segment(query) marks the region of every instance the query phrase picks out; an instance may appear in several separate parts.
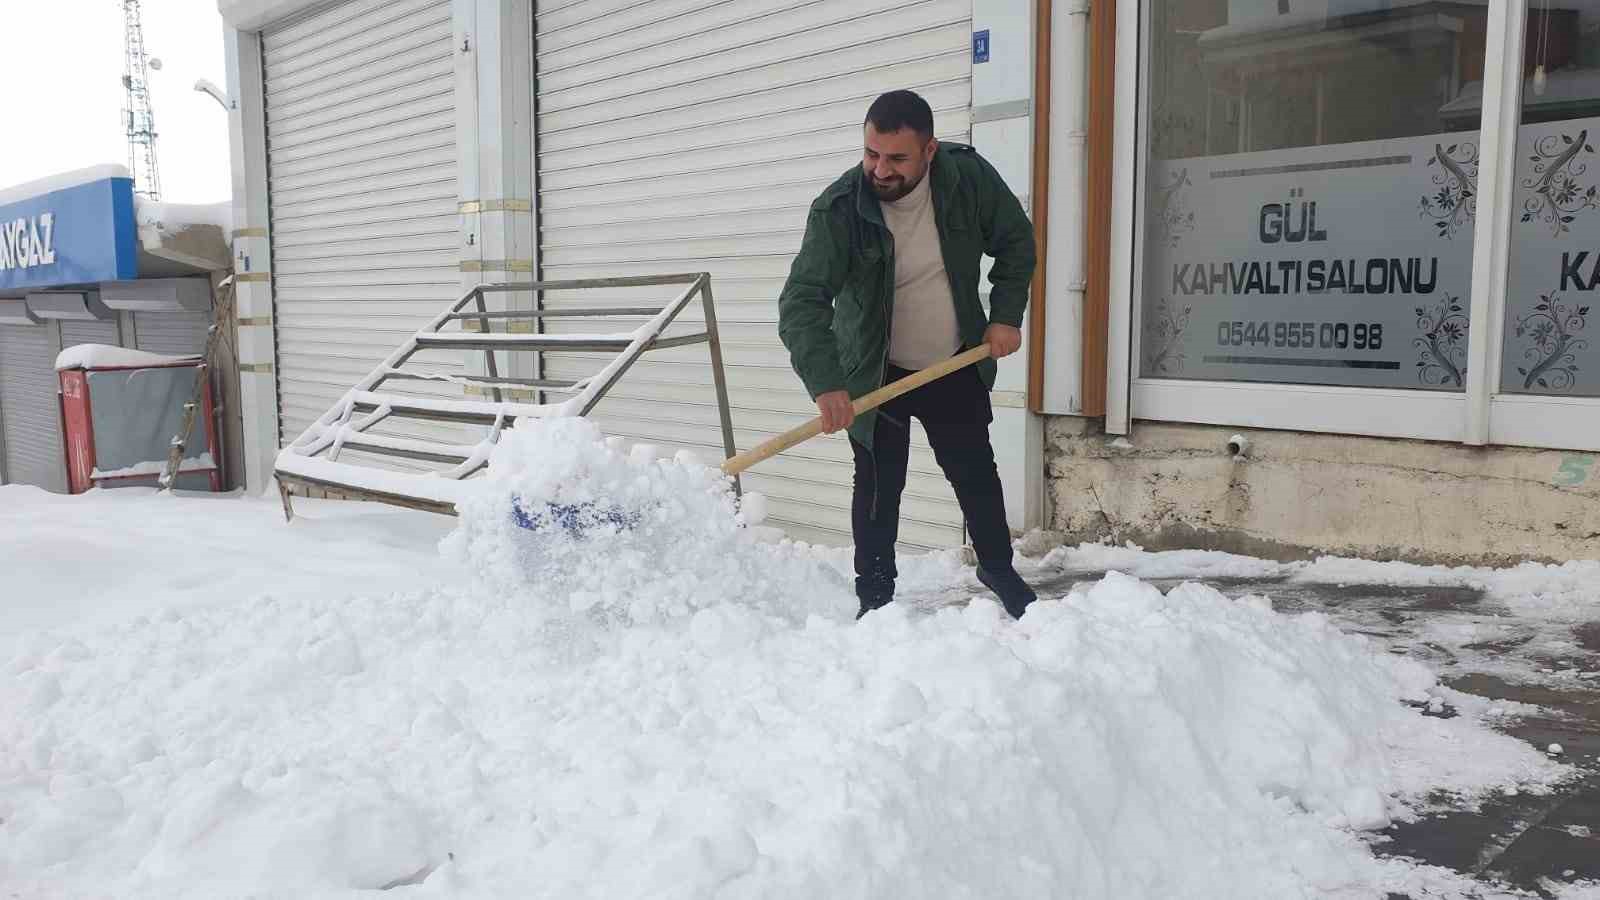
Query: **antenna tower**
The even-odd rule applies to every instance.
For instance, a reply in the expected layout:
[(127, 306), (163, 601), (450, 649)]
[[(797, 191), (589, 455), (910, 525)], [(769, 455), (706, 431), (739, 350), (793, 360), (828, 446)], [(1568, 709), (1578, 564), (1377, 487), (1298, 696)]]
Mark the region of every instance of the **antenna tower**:
[(125, 67), (122, 81), (126, 94), (126, 104), (123, 115), (127, 138), (128, 168), (134, 179), (136, 192), (153, 200), (160, 200), (160, 186), (157, 157), (155, 128), (149, 88), (148, 72), (150, 68), (160, 69), (159, 61), (153, 64), (146, 56), (142, 30), (139, 0), (121, 0), (124, 12), (125, 32)]

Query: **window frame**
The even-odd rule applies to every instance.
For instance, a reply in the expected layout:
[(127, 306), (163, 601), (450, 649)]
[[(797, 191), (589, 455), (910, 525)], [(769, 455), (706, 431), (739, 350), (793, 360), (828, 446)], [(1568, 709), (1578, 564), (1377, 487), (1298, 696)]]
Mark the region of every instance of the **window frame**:
[(1479, 180), (1471, 278), (1469, 347), (1465, 389), (1458, 392), (1272, 383), (1143, 378), (1137, 372), (1144, 273), (1144, 193), (1148, 160), (1150, 35), (1147, 0), (1116, 0), (1117, 29), (1115, 98), (1110, 179), (1115, 199), (1111, 220), (1106, 432), (1126, 435), (1136, 420), (1188, 423), (1462, 443), (1600, 451), (1600, 398), (1502, 393), (1500, 387), (1514, 196), (1516, 143), (1521, 117), (1523, 43), (1529, 0), (1490, 0), (1487, 15), (1483, 97), (1479, 125)]

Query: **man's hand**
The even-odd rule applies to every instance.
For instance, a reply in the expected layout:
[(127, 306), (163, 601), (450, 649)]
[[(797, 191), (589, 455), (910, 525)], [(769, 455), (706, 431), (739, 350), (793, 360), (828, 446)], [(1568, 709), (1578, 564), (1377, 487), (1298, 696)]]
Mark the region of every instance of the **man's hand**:
[(847, 427), (853, 422), (854, 412), (850, 397), (846, 391), (841, 390), (821, 394), (816, 397), (816, 402), (822, 421), (823, 433), (831, 434)]
[(990, 347), (992, 358), (1000, 359), (1017, 351), (1021, 345), (1021, 331), (1017, 327), (1001, 324), (990, 324), (986, 330), (983, 340)]

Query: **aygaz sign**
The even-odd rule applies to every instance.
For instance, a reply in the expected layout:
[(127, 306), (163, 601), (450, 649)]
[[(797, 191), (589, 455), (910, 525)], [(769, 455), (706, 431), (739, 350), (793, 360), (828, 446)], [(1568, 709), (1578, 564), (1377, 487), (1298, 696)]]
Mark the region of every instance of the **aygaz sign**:
[(108, 281), (132, 279), (137, 276), (137, 240), (131, 179), (105, 178), (0, 205), (0, 291), (91, 284)]

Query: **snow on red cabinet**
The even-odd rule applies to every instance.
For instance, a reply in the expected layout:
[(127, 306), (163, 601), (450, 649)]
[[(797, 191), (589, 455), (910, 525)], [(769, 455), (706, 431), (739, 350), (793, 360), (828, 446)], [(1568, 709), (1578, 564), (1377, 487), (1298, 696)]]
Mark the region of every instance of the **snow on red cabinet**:
[[(56, 361), (60, 384), (69, 492), (79, 494), (93, 487), (156, 486), (166, 462), (172, 440), (182, 426), (183, 406), (192, 399), (196, 367), (203, 363), (199, 357), (165, 356), (103, 345), (87, 344), (65, 349)], [(215, 422), (213, 393), (208, 378), (201, 393), (201, 406), (180, 467), (177, 486), (183, 489), (221, 491), (222, 474), (216, 461), (222, 459)]]

